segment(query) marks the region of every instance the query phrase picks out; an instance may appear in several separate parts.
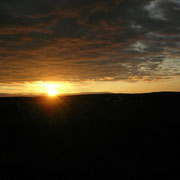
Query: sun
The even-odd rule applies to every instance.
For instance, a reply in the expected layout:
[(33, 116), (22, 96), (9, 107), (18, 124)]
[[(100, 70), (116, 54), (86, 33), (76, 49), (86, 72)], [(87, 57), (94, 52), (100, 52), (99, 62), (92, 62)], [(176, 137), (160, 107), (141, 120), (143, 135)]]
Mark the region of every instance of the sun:
[(58, 93), (55, 88), (52, 87), (48, 89), (48, 95), (52, 97), (56, 96)]
[(66, 82), (41, 82), (42, 81), (35, 83), (38, 85), (36, 85), (37, 87), (36, 88), (39, 92), (40, 94), (45, 95), (50, 97), (54, 97), (57, 96), (67, 93), (71, 88), (71, 84)]

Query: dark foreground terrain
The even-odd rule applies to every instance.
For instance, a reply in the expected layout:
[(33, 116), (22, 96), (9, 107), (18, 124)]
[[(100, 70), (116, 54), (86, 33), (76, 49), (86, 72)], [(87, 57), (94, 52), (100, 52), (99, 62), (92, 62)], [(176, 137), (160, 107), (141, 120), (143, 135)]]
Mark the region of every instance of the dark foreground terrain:
[(13, 179), (74, 179), (76, 178), (85, 180), (90, 179), (120, 179), (124, 180), (131, 179), (143, 179), (147, 180), (167, 178), (171, 180), (176, 180), (180, 179), (180, 174), (178, 169), (180, 152), (179, 143), (180, 143), (179, 130), (180, 93), (152, 93), (148, 94), (125, 95), (121, 94), (87, 95), (67, 96), (55, 98), (41, 97), (34, 97), (0, 98), (0, 180)]

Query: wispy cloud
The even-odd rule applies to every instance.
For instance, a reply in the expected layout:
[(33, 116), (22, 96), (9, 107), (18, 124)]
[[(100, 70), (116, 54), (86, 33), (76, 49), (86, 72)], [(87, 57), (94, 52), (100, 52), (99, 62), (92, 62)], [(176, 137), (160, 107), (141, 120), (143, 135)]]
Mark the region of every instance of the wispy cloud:
[[(180, 57), (180, 45), (179, 41), (180, 37), (180, 22), (178, 18), (180, 15), (180, 5), (178, 1), (172, 0), (161, 1), (157, 0), (152, 1), (132, 0), (69, 0), (27, 0), (23, 1), (19, 0), (1, 0), (0, 6), (0, 82), (57, 81), (71, 81), (102, 80), (106, 81), (117, 80), (131, 80), (133, 76), (137, 79), (145, 80), (166, 79), (175, 76), (180, 72), (180, 67), (178, 60)], [(172, 59), (176, 59), (173, 66), (171, 64)]]

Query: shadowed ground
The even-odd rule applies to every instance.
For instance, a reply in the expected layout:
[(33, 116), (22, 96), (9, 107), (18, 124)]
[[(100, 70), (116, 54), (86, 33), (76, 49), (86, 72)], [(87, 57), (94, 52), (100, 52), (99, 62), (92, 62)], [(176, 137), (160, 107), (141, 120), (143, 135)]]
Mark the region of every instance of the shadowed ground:
[(137, 179), (142, 178), (147, 180), (168, 178), (171, 179), (180, 179), (177, 167), (179, 160), (179, 111), (180, 93), (152, 93), (150, 94), (138, 94), (134, 95), (118, 94), (86, 95), (64, 96), (55, 98), (35, 97), (0, 98), (0, 111), (1, 115), (0, 122), (0, 175), (1, 179), (70, 179), (77, 177), (80, 179), (102, 179), (106, 178), (113, 179), (117, 178), (128, 179)]

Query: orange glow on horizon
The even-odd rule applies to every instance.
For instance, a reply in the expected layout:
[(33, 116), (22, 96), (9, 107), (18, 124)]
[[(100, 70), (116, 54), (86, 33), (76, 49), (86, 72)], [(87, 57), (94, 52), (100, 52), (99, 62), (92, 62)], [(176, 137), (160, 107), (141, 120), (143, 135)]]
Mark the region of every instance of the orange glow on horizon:
[(48, 95), (51, 97), (55, 97), (58, 93), (57, 93), (56, 89), (52, 88), (51, 87), (48, 91)]
[(179, 92), (180, 90), (179, 84), (180, 80), (180, 76), (177, 76), (170, 79), (154, 81), (135, 80), (125, 81), (84, 81), (78, 82), (56, 81), (36, 81), (32, 82), (12, 83), (0, 83), (0, 96), (4, 97), (5, 96), (15, 96), (28, 95), (26, 96), (33, 95), (41, 95), (49, 97), (57, 96), (65, 94), (74, 94), (84, 92), (95, 92), (129, 93), (144, 93), (151, 92), (172, 91)]
[(54, 97), (61, 94), (66, 93), (70, 87), (70, 84), (65, 83), (61, 82), (39, 82), (38, 85), (37, 90), (39, 90), (39, 92), (47, 94), (50, 97)]

